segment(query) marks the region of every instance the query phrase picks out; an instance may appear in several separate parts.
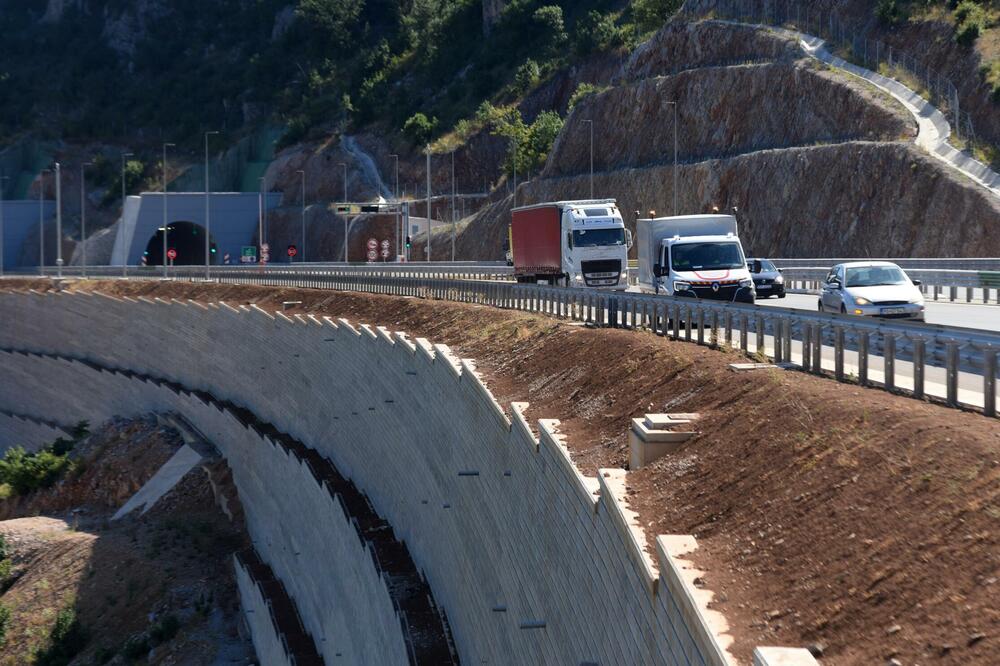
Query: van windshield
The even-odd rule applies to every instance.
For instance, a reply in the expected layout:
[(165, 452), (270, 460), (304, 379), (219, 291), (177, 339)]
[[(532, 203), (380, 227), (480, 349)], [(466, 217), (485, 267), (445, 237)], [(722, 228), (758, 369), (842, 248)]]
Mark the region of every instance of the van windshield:
[(625, 233), (623, 228), (600, 228), (596, 229), (582, 229), (573, 231), (573, 243), (574, 247), (608, 246), (609, 245), (625, 245)]
[(713, 243), (694, 243), (674, 245), (671, 249), (671, 266), (673, 271), (678, 272), (745, 268), (746, 264), (739, 244), (734, 242)]

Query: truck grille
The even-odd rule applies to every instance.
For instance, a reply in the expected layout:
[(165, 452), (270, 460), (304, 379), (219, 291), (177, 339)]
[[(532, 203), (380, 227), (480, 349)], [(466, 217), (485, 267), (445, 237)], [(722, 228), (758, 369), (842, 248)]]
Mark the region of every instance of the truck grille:
[(585, 281), (588, 286), (613, 286), (618, 284), (620, 278), (621, 268), (621, 260), (597, 260), (595, 261), (585, 261), (581, 262), (581, 266)]

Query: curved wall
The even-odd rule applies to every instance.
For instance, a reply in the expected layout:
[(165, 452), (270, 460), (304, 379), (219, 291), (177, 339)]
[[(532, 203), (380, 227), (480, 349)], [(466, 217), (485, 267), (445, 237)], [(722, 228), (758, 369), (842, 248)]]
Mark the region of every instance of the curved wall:
[[(472, 362), (455, 359), (447, 348), (378, 329), (311, 317), (272, 316), (256, 308), (124, 300), (82, 295), (0, 294), (0, 313), (9, 325), (0, 330), (0, 347), (63, 354), (165, 378), (241, 405), (328, 457), (363, 490), (404, 540), (449, 619), (460, 658), (469, 663), (727, 664), (729, 660), (713, 627), (725, 630), (721, 616), (704, 608), (710, 594), (693, 588), (694, 571), (674, 557), (695, 547), (689, 537), (658, 538), (655, 562), (624, 500), (624, 470), (602, 470), (597, 479), (582, 477), (572, 464), (555, 421), (540, 421), (537, 439), (515, 404), (512, 424), (476, 375)], [(344, 589), (317, 596), (315, 586), (347, 584), (317, 577), (343, 578), (324, 557), (311, 564), (301, 557), (303, 532), (323, 525), (336, 510), (316, 505), (305, 511), (292, 498), (278, 497), (309, 483), (278, 471), (288, 467), (256, 439), (231, 434), (219, 412), (196, 397), (85, 365), (14, 354), (2, 362), (17, 367), (12, 388), (0, 389), (0, 407), (43, 411), (55, 396), (106, 413), (171, 410), (180, 412), (227, 453), (258, 549), (285, 582), (318, 644), (333, 630), (317, 616), (332, 598), (347, 606), (370, 603)], [(360, 643), (392, 641), (366, 624), (351, 625)], [(393, 659), (353, 652), (352, 663), (400, 663)]]

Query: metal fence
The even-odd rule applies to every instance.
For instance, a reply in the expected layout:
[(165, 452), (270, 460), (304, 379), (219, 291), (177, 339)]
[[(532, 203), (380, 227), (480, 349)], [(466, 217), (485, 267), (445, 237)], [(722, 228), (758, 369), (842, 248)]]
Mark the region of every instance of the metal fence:
[(801, 0), (709, 0), (698, 5), (706, 10), (700, 18), (706, 14), (714, 18), (790, 28), (823, 38), (847, 61), (896, 79), (939, 108), (950, 120), (954, 134), (959, 138), (975, 141), (975, 132), (971, 115), (961, 110), (958, 91), (950, 78), (925, 64), (920, 58), (883, 41), (870, 38), (870, 24), (857, 24), (843, 17), (836, 9), (824, 10)]
[[(807, 311), (642, 294), (520, 284), (506, 281), (387, 275), (344, 265), (340, 267), (271, 267), (263, 268), (217, 267), (212, 269), (212, 280), (227, 283), (275, 286), (294, 286), (456, 301), (543, 314), (593, 325), (649, 330), (658, 335), (713, 346), (728, 346), (810, 372), (866, 386), (877, 386), (923, 399), (935, 398), (953, 407), (975, 408), (990, 416), (997, 415), (996, 384), (1000, 333), (946, 326), (855, 317)], [(177, 267), (172, 274), (178, 280), (204, 281), (204, 267)], [(145, 269), (139, 277), (158, 279), (156, 269)]]

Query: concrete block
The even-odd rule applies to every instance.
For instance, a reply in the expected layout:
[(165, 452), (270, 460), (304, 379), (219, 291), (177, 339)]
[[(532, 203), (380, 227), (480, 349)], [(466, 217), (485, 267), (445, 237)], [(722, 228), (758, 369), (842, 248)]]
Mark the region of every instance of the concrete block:
[(765, 647), (757, 647), (753, 654), (753, 666), (819, 666), (819, 663), (808, 650), (799, 648)]

